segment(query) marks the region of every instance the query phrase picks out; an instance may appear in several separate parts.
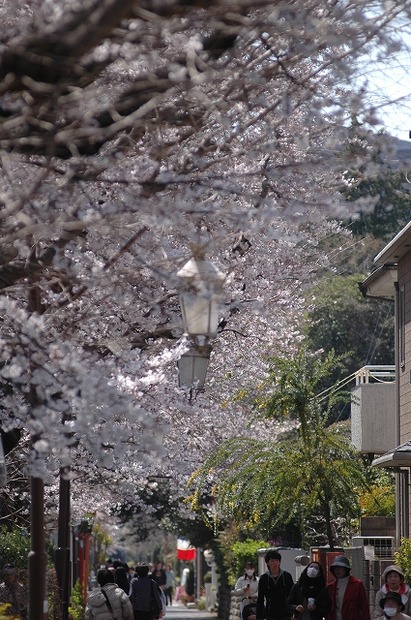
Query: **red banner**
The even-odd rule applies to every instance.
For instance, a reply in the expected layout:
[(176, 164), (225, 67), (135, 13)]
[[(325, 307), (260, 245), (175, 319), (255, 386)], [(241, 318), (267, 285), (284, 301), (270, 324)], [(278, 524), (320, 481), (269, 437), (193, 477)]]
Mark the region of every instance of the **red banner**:
[(193, 561), (196, 557), (196, 549), (189, 543), (191, 542), (186, 539), (177, 538), (177, 559), (187, 561)]
[(195, 560), (196, 556), (196, 549), (194, 548), (184, 549), (177, 549), (177, 559), (186, 561), (190, 561)]

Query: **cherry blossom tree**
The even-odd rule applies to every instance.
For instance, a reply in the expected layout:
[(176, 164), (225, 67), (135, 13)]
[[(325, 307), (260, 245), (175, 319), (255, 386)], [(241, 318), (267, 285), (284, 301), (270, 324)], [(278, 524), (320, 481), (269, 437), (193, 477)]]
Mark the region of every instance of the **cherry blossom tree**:
[[(2, 2), (0, 12), (4, 25), (0, 62), (1, 225), (3, 241), (0, 254), (2, 399), (0, 418), (3, 429), (18, 427), (28, 432), (27, 472), (53, 487), (59, 471), (73, 480), (73, 514), (100, 508), (108, 511), (113, 502), (136, 503), (149, 475), (172, 474), (176, 497), (181, 497), (187, 477), (221, 440), (242, 433), (264, 436), (265, 424), (250, 417), (240, 395), (243, 388), (265, 377), (265, 356), (272, 353), (291, 354), (299, 341), (303, 290), (329, 262), (319, 248), (323, 238), (338, 231), (337, 219), (355, 211), (355, 204), (346, 204), (340, 192), (351, 155), (341, 148), (347, 122), (354, 113), (372, 131), (377, 109), (366, 104), (366, 92), (354, 79), (361, 60), (377, 46), (386, 56), (399, 48), (394, 21), (408, 18), (411, 5), (361, 0), (350, 2), (307, 0), (281, 1), (141, 2), (122, 0)], [(175, 363), (186, 346), (178, 301), (179, 281), (175, 273), (200, 245), (226, 274), (219, 334), (213, 344), (206, 391), (192, 401), (178, 388)], [(360, 156), (364, 171), (368, 164), (366, 151)]]

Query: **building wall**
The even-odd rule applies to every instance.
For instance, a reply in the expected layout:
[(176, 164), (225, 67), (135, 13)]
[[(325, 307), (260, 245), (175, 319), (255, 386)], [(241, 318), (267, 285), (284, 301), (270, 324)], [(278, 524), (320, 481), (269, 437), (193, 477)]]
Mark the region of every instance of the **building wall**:
[(352, 444), (362, 453), (384, 454), (397, 446), (396, 428), (395, 421), (397, 415), (396, 404), (396, 395), (397, 387), (396, 382), (382, 383), (374, 382), (360, 384), (351, 389), (351, 436)]
[[(401, 357), (401, 339), (404, 338), (404, 363), (402, 366), (400, 358), (398, 366), (399, 370), (400, 417), (400, 445), (411, 440), (411, 377), (410, 373), (411, 369), (411, 250), (398, 262), (398, 282), (399, 290), (398, 313), (399, 315), (397, 324), (398, 328), (399, 357)], [(401, 320), (402, 312), (405, 319)]]

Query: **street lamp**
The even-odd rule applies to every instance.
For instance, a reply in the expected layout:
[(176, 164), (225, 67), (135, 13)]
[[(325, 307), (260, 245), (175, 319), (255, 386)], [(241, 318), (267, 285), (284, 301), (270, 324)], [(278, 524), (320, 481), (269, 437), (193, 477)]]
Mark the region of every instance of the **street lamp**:
[(208, 341), (217, 335), (219, 320), (219, 307), (225, 276), (210, 260), (205, 259), (203, 253), (197, 251), (193, 257), (177, 272), (177, 276), (181, 279), (183, 283), (180, 295), (180, 303), (185, 329), (191, 340), (190, 347), (177, 362), (179, 374), (179, 387), (195, 387), (199, 390), (204, 387), (207, 369), (212, 348)]
[(180, 295), (180, 303), (184, 322), (187, 333), (191, 336), (205, 336), (209, 338), (216, 337), (219, 319), (219, 304), (222, 292), (225, 276), (211, 261), (204, 259), (200, 254), (200, 257), (193, 257), (177, 272), (177, 276), (183, 280), (183, 289)]
[(204, 345), (202, 346), (192, 347), (181, 356), (177, 363), (178, 367), (179, 381), (179, 387), (188, 387), (195, 386), (199, 390), (203, 389), (205, 383), (207, 370), (209, 362), (211, 350), (211, 345)]

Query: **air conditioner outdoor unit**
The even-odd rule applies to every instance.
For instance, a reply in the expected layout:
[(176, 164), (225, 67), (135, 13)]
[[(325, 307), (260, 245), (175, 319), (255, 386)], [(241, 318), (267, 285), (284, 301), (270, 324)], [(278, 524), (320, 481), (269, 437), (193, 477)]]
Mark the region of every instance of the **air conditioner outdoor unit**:
[(372, 537), (360, 536), (354, 536), (352, 539), (352, 543), (353, 547), (363, 546), (367, 553), (365, 553), (366, 559), (392, 559), (394, 554), (394, 537), (389, 536), (385, 537), (379, 536)]

